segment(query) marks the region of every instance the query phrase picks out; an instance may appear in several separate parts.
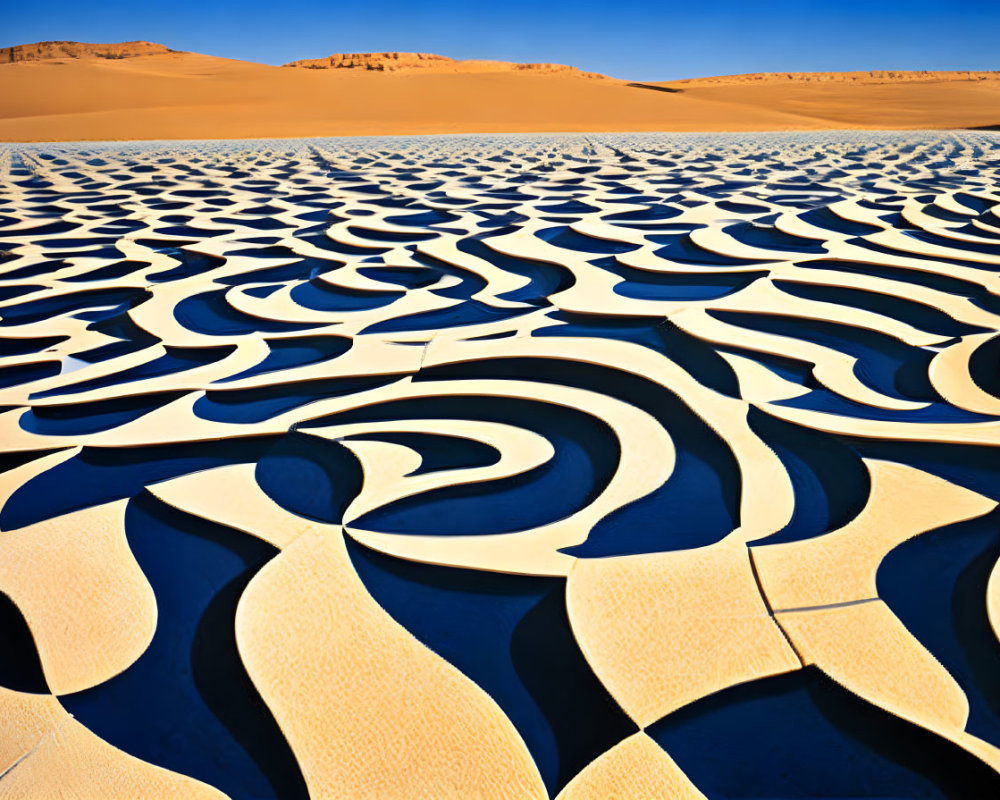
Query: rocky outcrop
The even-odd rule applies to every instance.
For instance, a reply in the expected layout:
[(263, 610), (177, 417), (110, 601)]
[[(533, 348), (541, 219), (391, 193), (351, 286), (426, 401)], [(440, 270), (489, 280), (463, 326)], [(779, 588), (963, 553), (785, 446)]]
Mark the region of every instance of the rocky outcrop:
[(550, 74), (561, 73), (585, 78), (607, 79), (604, 75), (582, 71), (566, 65), (549, 63), (519, 63), (484, 60), (458, 60), (436, 54), (395, 52), (378, 53), (348, 53), (334, 54), (326, 58), (299, 60), (282, 66), (310, 69), (345, 69), (387, 72), (419, 70), (453, 73), (520, 72)]
[(93, 58), (118, 59), (175, 52), (161, 44), (143, 41), (103, 44), (66, 41), (48, 41), (0, 48), (0, 64), (63, 59), (78, 59)]
[(286, 67), (297, 67), (313, 69), (354, 69), (374, 71), (392, 71), (433, 67), (456, 63), (454, 59), (439, 55), (422, 53), (384, 52), (382, 53), (346, 53), (334, 54), (326, 58), (298, 60), (282, 65)]

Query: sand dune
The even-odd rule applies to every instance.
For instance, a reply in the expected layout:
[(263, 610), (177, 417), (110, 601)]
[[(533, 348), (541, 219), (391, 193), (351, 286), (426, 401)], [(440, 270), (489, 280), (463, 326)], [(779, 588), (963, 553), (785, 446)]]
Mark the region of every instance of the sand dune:
[(1000, 72), (881, 72), (777, 73), (714, 77), (655, 84), (651, 85), (681, 90), (686, 97), (769, 110), (815, 119), (827, 123), (819, 127), (860, 128), (958, 128), (990, 126), (1000, 123)]
[(635, 84), (558, 65), (454, 60), (423, 54), (345, 54), (279, 67), (182, 52), (146, 42), (105, 45), (53, 42), (0, 50), (0, 141), (29, 141), (277, 137), (475, 132), (804, 130), (852, 127), (934, 129), (992, 126), (1000, 123), (1000, 81), (990, 72), (971, 80), (968, 73), (850, 73), (851, 79), (819, 80), (779, 76), (740, 76), (658, 84)]

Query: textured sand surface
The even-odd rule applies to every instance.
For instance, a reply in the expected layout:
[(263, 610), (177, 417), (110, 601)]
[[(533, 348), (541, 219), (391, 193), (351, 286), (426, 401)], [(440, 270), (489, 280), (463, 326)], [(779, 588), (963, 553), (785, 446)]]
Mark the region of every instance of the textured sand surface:
[(495, 798), (986, 798), (1000, 796), (1000, 718), (994, 701), (1000, 667), (1000, 133), (842, 133), (561, 135), (13, 145), (0, 149), (0, 798)]
[(88, 46), (59, 42), (0, 49), (0, 141), (32, 141), (274, 137), (484, 132), (573, 131), (719, 131), (854, 128), (948, 129), (1000, 125), (1000, 82), (993, 73), (911, 73), (920, 79), (908, 79), (905, 73), (849, 73), (843, 80), (824, 81), (772, 76), (742, 76), (658, 85), (626, 82), (558, 65), (453, 60), (426, 54), (341, 54), (277, 67), (180, 52), (145, 42)]

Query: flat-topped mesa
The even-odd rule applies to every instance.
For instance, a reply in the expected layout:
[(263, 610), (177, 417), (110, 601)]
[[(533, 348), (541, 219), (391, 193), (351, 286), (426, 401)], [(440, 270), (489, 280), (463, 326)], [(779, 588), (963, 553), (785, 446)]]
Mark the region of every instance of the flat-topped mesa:
[(376, 71), (394, 71), (403, 69), (424, 68), (456, 63), (454, 59), (439, 55), (423, 53), (385, 52), (381, 53), (345, 53), (333, 54), (325, 58), (298, 60), (282, 65), (286, 67), (298, 67), (312, 69), (360, 69)]
[(101, 44), (66, 41), (47, 41), (0, 48), (0, 64), (9, 63), (67, 59), (81, 59), (92, 58), (119, 59), (176, 52), (161, 44), (143, 41)]
[(440, 55), (423, 53), (385, 52), (381, 53), (348, 53), (334, 54), (325, 58), (293, 61), (282, 66), (310, 69), (344, 69), (389, 72), (419, 70), (452, 73), (519, 72), (550, 74), (560, 73), (577, 77), (608, 79), (603, 75), (583, 71), (570, 66), (551, 63), (521, 63), (487, 60), (458, 60)]
[(925, 83), (945, 81), (975, 81), (1000, 80), (1000, 71), (979, 71), (873, 70), (869, 71), (794, 73), (757, 73), (695, 78), (666, 82), (671, 84), (728, 85), (754, 83), (839, 83), (862, 84)]

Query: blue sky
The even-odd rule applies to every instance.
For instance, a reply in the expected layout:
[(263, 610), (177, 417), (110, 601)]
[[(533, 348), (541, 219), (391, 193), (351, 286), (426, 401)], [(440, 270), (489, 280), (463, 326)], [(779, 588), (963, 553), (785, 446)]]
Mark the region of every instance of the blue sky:
[(431, 52), (454, 57), (559, 62), (624, 78), (654, 80), (761, 71), (832, 71), (866, 69), (1000, 69), (1000, 3), (990, 0), (797, 0), (661, 0), (560, 1), (528, 0), (465, 0), (171, 0), (0, 0), (0, 47), (41, 40), (116, 41), (143, 39), (161, 42), (173, 48), (276, 64), (338, 52), (397, 50)]

